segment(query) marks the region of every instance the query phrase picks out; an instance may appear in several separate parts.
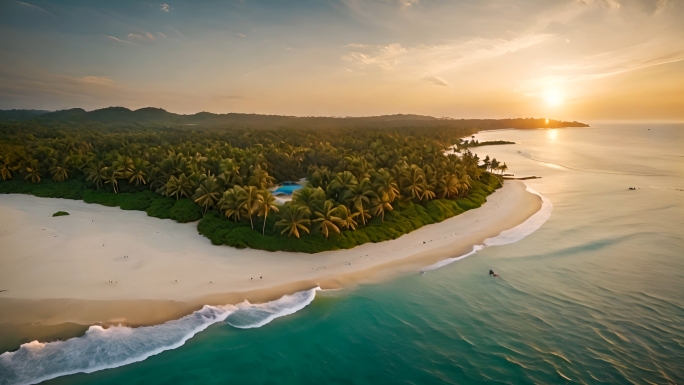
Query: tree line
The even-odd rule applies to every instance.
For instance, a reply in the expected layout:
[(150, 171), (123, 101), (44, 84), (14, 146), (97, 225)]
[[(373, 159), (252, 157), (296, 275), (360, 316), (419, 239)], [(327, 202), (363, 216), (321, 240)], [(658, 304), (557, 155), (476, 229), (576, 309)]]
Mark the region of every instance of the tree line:
[[(449, 151), (462, 137), (474, 133), (473, 129), (436, 128), (378, 129), (343, 128), (318, 131), (307, 129), (285, 128), (252, 130), (247, 128), (111, 127), (96, 127), (66, 124), (55, 127), (46, 127), (35, 122), (0, 123), (0, 174), (2, 180), (21, 179), (38, 185), (46, 179), (59, 183), (71, 180), (81, 181), (91, 188), (116, 194), (148, 190), (176, 200), (188, 199), (197, 204), (205, 214), (211, 210), (230, 220), (267, 233), (267, 223), (273, 223), (279, 234), (297, 238), (313, 232), (327, 237), (345, 230), (353, 231), (375, 221), (384, 222), (386, 214), (409, 202), (420, 205), (436, 199), (455, 199), (467, 196), (474, 183), (490, 170), (502, 170), (496, 161), (480, 166), (478, 157), (465, 149), (459, 154)], [(277, 204), (271, 190), (278, 182), (297, 181), (305, 177), (307, 186), (294, 193), (291, 201), (283, 205)]]

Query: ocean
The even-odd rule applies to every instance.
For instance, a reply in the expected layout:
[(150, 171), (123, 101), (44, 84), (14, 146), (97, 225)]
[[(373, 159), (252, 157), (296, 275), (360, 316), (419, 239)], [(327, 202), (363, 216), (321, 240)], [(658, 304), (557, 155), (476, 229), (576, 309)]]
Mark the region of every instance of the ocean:
[[(116, 368), (59, 376), (46, 384), (243, 384), (298, 384), (321, 383), (370, 384), (459, 384), (482, 383), (523, 384), (580, 383), (684, 384), (684, 124), (598, 124), (590, 128), (542, 130), (503, 130), (478, 133), (477, 140), (510, 140), (517, 144), (474, 148), (474, 152), (502, 160), (516, 176), (541, 176), (525, 183), (548, 201), (536, 221), (487, 242), (465, 258), (458, 257), (390, 281), (334, 291), (309, 290), (267, 304), (208, 307), (181, 320), (149, 328), (91, 328), (86, 337), (21, 349), (0, 356), (0, 384), (29, 383), (84, 368)], [(498, 279), (488, 276), (490, 268), (501, 275)]]

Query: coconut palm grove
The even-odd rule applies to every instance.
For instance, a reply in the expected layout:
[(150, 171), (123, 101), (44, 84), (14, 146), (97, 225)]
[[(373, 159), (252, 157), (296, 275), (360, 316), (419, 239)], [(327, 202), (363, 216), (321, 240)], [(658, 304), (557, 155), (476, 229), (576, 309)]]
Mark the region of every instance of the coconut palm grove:
[[(450, 121), (402, 116), (383, 119), (284, 118), (253, 115), (231, 117), (220, 115), (188, 117), (155, 110), (157, 116), (143, 115), (139, 111), (105, 109), (86, 113), (67, 111), (20, 116), (6, 115), (0, 126), (2, 137), (0, 144), (0, 192), (73, 199), (131, 210), (145, 211), (149, 216), (181, 222), (198, 222), (198, 231), (215, 243), (241, 248), (294, 251), (313, 253), (393, 239), (428, 224), (440, 221), (481, 205), (489, 194), (501, 186), (505, 164), (486, 158), (483, 164), (466, 147), (480, 144), (461, 139), (488, 125), (507, 124), (500, 121)], [(306, 185), (292, 194), (291, 200), (279, 203), (270, 190), (279, 183), (293, 181)]]

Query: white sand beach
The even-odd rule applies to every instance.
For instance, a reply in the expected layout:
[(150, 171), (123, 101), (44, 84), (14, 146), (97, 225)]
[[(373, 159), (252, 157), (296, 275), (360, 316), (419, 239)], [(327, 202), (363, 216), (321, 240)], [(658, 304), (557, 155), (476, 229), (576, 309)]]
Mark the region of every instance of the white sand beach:
[[(333, 288), (381, 279), (394, 274), (413, 271), (442, 259), (467, 253), (475, 245), (523, 222), (541, 208), (541, 198), (526, 191), (523, 183), (509, 180), (505, 186), (490, 196), (484, 206), (437, 224), (430, 225), (391, 241), (363, 245), (352, 249), (312, 254), (243, 250), (213, 245), (196, 231), (196, 223), (182, 224), (150, 217), (143, 212), (129, 211), (71, 200), (43, 198), (26, 195), (0, 195), (0, 291), (0, 318), (0, 324), (9, 325), (39, 324), (43, 326), (70, 323), (83, 325), (121, 323), (132, 325), (154, 324), (186, 314), (206, 304), (234, 303), (247, 299), (253, 302), (273, 299), (285, 294), (314, 287)], [(51, 217), (58, 210), (70, 212), (69, 216)]]

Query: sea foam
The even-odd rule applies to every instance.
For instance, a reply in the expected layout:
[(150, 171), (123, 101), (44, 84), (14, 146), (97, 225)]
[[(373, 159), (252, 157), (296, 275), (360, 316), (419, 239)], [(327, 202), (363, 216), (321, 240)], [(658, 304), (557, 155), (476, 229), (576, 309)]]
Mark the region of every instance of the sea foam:
[(542, 208), (524, 222), (508, 230), (503, 231), (498, 235), (494, 237), (485, 239), (482, 245), (475, 245), (472, 250), (468, 253), (457, 257), (445, 259), (434, 264), (426, 267), (421, 270), (423, 272), (437, 269), (468, 257), (485, 248), (491, 246), (499, 246), (511, 244), (519, 241), (536, 231), (550, 218), (553, 208), (552, 202), (538, 192), (526, 186), (527, 191), (540, 197), (542, 201)]
[(113, 326), (106, 329), (100, 326), (91, 326), (83, 336), (61, 341), (42, 343), (35, 341), (21, 345), (17, 351), (0, 354), (0, 385), (21, 384), (33, 384), (58, 377), (76, 373), (89, 373), (105, 369), (114, 368), (141, 361), (167, 350), (178, 348), (195, 335), (213, 324), (224, 321), (237, 328), (256, 328), (267, 324), (276, 318), (291, 314), (305, 307), (314, 300), (316, 291), (321, 289), (317, 287), (312, 289), (284, 296), (276, 300), (261, 304), (251, 304), (246, 301), (237, 305), (205, 306), (200, 310), (182, 318), (153, 326), (133, 328), (122, 326)]

